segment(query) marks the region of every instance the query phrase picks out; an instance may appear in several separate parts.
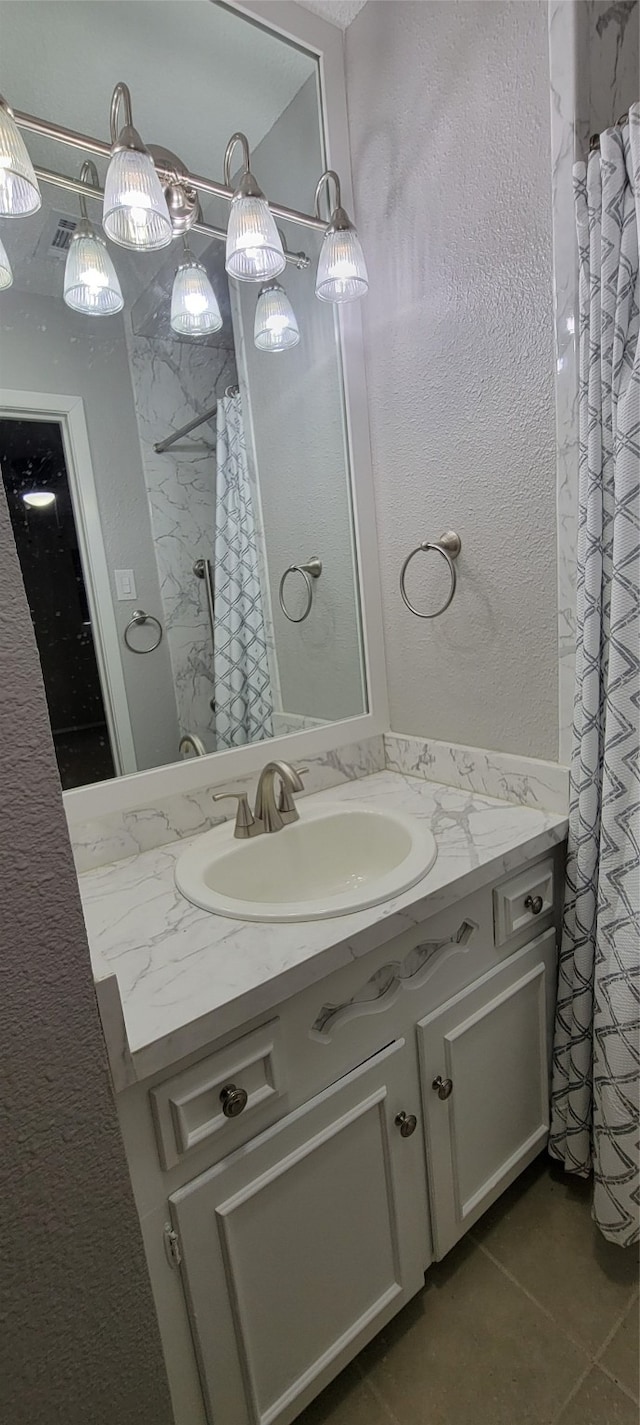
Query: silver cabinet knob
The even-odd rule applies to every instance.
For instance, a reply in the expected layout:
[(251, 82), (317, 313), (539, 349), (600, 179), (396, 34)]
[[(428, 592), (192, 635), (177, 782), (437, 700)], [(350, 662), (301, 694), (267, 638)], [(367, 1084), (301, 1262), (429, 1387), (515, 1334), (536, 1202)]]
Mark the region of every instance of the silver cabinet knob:
[(437, 1092), (440, 1099), (445, 1100), (449, 1098), (453, 1089), (453, 1084), (451, 1078), (443, 1079), (440, 1074), (432, 1081), (432, 1088)]
[(542, 910), (544, 902), (542, 897), (538, 895), (528, 895), (524, 901), (524, 908), (530, 910), (533, 915), (536, 916), (540, 914)]
[(395, 1124), (400, 1129), (400, 1133), (403, 1138), (409, 1138), (414, 1132), (417, 1125), (417, 1119), (415, 1115), (409, 1115), (404, 1111), (402, 1111), (395, 1116)]
[(234, 1118), (241, 1114), (247, 1105), (248, 1097), (247, 1093), (244, 1089), (236, 1087), (236, 1084), (230, 1084), (222, 1089), (220, 1093), (220, 1099), (222, 1106), (223, 1114), (228, 1118)]

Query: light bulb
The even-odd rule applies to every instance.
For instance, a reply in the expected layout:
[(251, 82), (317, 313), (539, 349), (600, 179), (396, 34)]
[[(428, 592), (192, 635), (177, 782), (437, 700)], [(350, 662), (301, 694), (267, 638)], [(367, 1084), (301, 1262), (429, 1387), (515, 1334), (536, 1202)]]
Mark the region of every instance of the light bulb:
[(66, 260), (63, 292), (65, 304), (77, 312), (89, 315), (109, 315), (117, 313), (123, 309), (124, 303), (119, 281), (110, 255), (102, 238), (97, 235), (88, 221), (83, 219), (74, 233)]
[(41, 207), (41, 197), (36, 175), (23, 139), (16, 124), (13, 111), (0, 95), (0, 216), (25, 216), (35, 212)]
[(22, 497), (23, 501), (28, 507), (36, 509), (43, 509), (48, 507), (55, 503), (56, 497), (54, 493), (49, 491), (31, 491), (23, 493)]
[(170, 324), (173, 331), (180, 335), (195, 336), (204, 335), (220, 330), (223, 322), (215, 292), (204, 267), (187, 251), (184, 261), (177, 270), (174, 280), (172, 291)]
[(13, 275), (9, 259), (2, 241), (0, 239), (0, 291), (5, 290), (11, 286), (13, 282)]
[(300, 340), (300, 334), (293, 309), (286, 293), (278, 282), (274, 281), (263, 288), (259, 294), (255, 312), (254, 329), (254, 343), (259, 350), (271, 352), (284, 351), (298, 344)]

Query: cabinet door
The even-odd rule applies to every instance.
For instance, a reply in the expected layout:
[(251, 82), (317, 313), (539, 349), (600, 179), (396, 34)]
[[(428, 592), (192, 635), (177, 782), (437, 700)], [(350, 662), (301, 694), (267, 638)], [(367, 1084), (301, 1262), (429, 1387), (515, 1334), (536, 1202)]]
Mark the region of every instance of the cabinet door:
[(555, 932), (553, 928), (426, 1018), (418, 1025), (434, 1250), (439, 1260), (545, 1145), (548, 1131), (548, 1066), (555, 986)]
[(171, 1208), (182, 1257), (182, 1272), (208, 1412), (215, 1425), (258, 1425), (291, 1421), (307, 1403), (421, 1286), (429, 1254), (427, 1196), (421, 1131), (403, 1137), (394, 1119), (402, 1112), (419, 1115), (419, 1089), (413, 1056), (398, 1040), (337, 1083), (171, 1197)]

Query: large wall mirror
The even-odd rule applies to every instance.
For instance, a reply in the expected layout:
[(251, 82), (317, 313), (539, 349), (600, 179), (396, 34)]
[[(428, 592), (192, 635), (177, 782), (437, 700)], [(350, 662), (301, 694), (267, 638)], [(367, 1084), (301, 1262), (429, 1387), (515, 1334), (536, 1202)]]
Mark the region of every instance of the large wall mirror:
[[(107, 276), (97, 277), (93, 309), (77, 310), (71, 252), (83, 212), (101, 240), (107, 156), (21, 130), (40, 182), (42, 206), (29, 216), (0, 218), (0, 237), (14, 281), (0, 292), (0, 467), (43, 668), (50, 715), (63, 786), (70, 788), (364, 714), (367, 708), (337, 308), (316, 298), (314, 287), (322, 231), (276, 219), (288, 260), (276, 287), (231, 279), (225, 270), (225, 244), (209, 230), (226, 231), (230, 205), (221, 197), (200, 192), (196, 224), (156, 251), (134, 251), (106, 239)], [(225, 145), (238, 129), (249, 138), (252, 171), (270, 199), (313, 214), (316, 182), (326, 166), (317, 58), (216, 0), (67, 0), (0, 4), (0, 90), (14, 110), (108, 143), (113, 86), (125, 81), (132, 96), (133, 121), (145, 142), (176, 154), (188, 171), (222, 181)], [(83, 182), (88, 196), (55, 183), (55, 174)], [(232, 151), (232, 182), (242, 167), (242, 147)]]

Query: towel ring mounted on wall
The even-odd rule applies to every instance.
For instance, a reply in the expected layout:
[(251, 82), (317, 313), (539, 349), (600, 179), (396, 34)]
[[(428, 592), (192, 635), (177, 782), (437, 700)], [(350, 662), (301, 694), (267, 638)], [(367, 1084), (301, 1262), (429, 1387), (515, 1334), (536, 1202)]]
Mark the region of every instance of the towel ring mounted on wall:
[[(318, 579), (322, 572), (322, 561), (317, 557), (312, 555), (306, 564), (300, 565), (293, 564), (287, 567), (282, 576), (279, 587), (279, 601), (282, 612), (289, 621), (296, 623), (301, 623), (307, 618), (312, 608), (313, 596), (313, 587), (312, 580)], [(287, 577), (293, 573), (300, 573), (305, 581), (307, 595), (305, 608), (300, 616), (296, 617), (289, 612), (284, 601), (284, 588)]]
[[(134, 653), (142, 655), (154, 652), (162, 641), (163, 631), (160, 621), (154, 616), (147, 613), (141, 609), (136, 609), (126, 627), (123, 635), (126, 646)], [(137, 648), (130, 642), (130, 632), (133, 628), (142, 626), (147, 623), (151, 623), (157, 626), (158, 634), (155, 642), (146, 648)]]
[[(416, 616), (420, 618), (435, 618), (439, 616), (448, 608), (452, 601), (456, 590), (457, 578), (455, 563), (461, 549), (461, 540), (457, 533), (450, 530), (444, 532), (437, 541), (424, 541), (411, 551), (403, 563), (400, 574), (400, 590), (403, 601), (409, 610)], [(432, 613), (423, 612), (414, 607), (410, 601), (406, 591), (405, 580), (408, 567), (412, 559), (420, 552), (427, 552), (431, 550), (436, 551), (445, 561), (449, 569), (451, 582), (448, 596), (440, 608)]]

